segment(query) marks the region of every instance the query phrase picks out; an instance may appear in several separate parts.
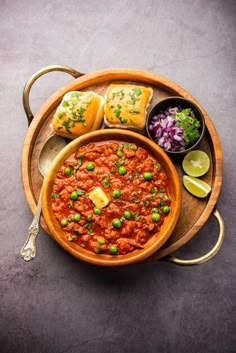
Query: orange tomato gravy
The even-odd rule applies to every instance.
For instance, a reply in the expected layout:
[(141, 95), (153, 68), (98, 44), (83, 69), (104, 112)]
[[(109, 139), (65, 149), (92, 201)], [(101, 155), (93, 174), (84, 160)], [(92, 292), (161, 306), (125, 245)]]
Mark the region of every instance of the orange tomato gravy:
[[(54, 214), (64, 233), (67, 240), (75, 243), (87, 250), (100, 255), (107, 254), (114, 256), (126, 254), (144, 247), (147, 242), (159, 232), (165, 219), (168, 215), (171, 204), (168, 188), (168, 182), (167, 177), (160, 163), (152, 157), (150, 153), (141, 147), (134, 144), (114, 141), (110, 141), (98, 144), (91, 143), (78, 149), (76, 153), (64, 162), (57, 175), (54, 182), (51, 200)], [(98, 207), (89, 197), (90, 193), (97, 189), (103, 190), (109, 203), (104, 207)]]

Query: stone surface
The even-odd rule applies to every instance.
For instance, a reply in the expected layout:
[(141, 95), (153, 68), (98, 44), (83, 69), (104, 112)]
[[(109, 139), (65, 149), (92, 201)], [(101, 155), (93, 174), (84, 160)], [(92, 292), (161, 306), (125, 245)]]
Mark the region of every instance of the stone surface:
[[(0, 55), (1, 59), (0, 82), (1, 131), (0, 168), (1, 189), (0, 224), (1, 243), (0, 250), (0, 351), (4, 353), (48, 353), (91, 353), (95, 352), (112, 353), (124, 352), (147, 353), (167, 352), (172, 353), (232, 353), (236, 351), (235, 279), (236, 243), (234, 222), (236, 205), (235, 182), (235, 159), (236, 141), (235, 137), (236, 57), (236, 2), (232, 0), (200, 0), (196, 1), (144, 0), (111, 2), (103, 0), (73, 1), (54, 1), (0, 0)], [(20, 172), (21, 151), (27, 128), (27, 124), (22, 105), (22, 89), (28, 78), (36, 71), (45, 66), (53, 64), (69, 65), (83, 72), (90, 72), (106, 68), (127, 67), (144, 69), (167, 77), (185, 88), (198, 100), (209, 114), (220, 136), (224, 153), (224, 182), (217, 206), (225, 221), (226, 238), (220, 253), (209, 262), (199, 266), (183, 268), (164, 262), (112, 269), (94, 267), (76, 260), (67, 254), (41, 230), (38, 239), (38, 256), (33, 262), (26, 263), (18, 256), (32, 218), (23, 193)], [(195, 257), (209, 250), (217, 238), (217, 227), (214, 220), (210, 220), (192, 241), (177, 253), (183, 257)], [(59, 87), (72, 79), (63, 73), (52, 73), (38, 81), (32, 89), (31, 106), (34, 111)]]

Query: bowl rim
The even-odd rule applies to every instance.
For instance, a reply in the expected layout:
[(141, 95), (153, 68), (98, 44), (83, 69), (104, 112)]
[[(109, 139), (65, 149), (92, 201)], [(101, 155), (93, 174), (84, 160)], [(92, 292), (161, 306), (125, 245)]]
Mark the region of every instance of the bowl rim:
[(160, 105), (168, 101), (171, 101), (176, 99), (184, 101), (188, 103), (194, 107), (201, 117), (202, 128), (201, 129), (201, 133), (197, 141), (192, 145), (183, 151), (173, 151), (167, 150), (163, 148), (160, 146), (166, 153), (172, 156), (184, 155), (193, 150), (198, 146), (204, 136), (206, 127), (204, 115), (200, 108), (191, 100), (190, 99), (179, 96), (171, 96), (163, 99), (156, 103), (149, 112), (146, 121), (146, 131), (149, 138), (155, 143), (159, 146), (158, 144), (153, 138), (149, 130), (149, 126), (148, 126), (150, 118), (153, 113), (153, 111), (157, 109), (158, 105), (160, 104)]
[[(61, 150), (54, 160), (50, 168), (48, 173), (44, 179), (42, 190), (42, 213), (45, 222), (53, 239), (70, 254), (79, 259), (92, 264), (103, 266), (120, 266), (138, 262), (143, 260), (155, 253), (168, 239), (173, 231), (179, 218), (181, 206), (181, 201), (182, 197), (179, 177), (174, 165), (171, 160), (161, 147), (148, 138), (135, 132), (129, 131), (125, 131), (121, 129), (106, 129), (88, 133), (74, 140)], [(109, 255), (94, 254), (82, 248), (77, 244), (66, 241), (64, 234), (56, 219), (52, 210), (52, 206), (50, 201), (52, 186), (58, 171), (66, 159), (70, 157), (77, 149), (83, 145), (100, 141), (124, 141), (128, 138), (131, 143), (136, 141), (139, 145), (147, 150), (150, 154), (155, 154), (154, 158), (161, 160), (161, 164), (165, 171), (172, 179), (172, 183), (170, 187), (173, 199), (172, 202), (175, 207), (171, 207), (171, 212), (167, 216), (170, 221), (162, 228), (160, 232), (146, 243), (144, 249), (134, 251), (128, 254), (115, 256)], [(166, 230), (163, 233), (162, 229)]]

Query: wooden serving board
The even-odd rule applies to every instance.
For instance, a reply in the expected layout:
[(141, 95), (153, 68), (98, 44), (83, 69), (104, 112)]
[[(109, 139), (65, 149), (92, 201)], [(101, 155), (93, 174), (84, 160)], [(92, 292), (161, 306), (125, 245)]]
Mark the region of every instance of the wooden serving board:
[[(112, 82), (129, 83), (146, 85), (152, 87), (154, 92), (153, 98), (150, 105), (149, 110), (158, 102), (167, 97), (174, 96), (178, 96), (190, 99), (200, 108), (205, 118), (206, 126), (206, 132), (201, 144), (197, 147), (204, 151), (209, 155), (211, 164), (210, 169), (206, 175), (200, 178), (211, 185), (212, 191), (209, 197), (205, 199), (199, 199), (189, 194), (182, 186), (182, 205), (179, 220), (175, 229), (171, 236), (164, 246), (153, 255), (150, 259), (160, 259), (172, 253), (189, 241), (198, 232), (208, 219), (212, 212), (220, 192), (222, 182), (223, 164), (222, 150), (219, 138), (215, 128), (210, 118), (198, 102), (186, 91), (171, 81), (162, 77), (145, 71), (129, 69), (110, 69), (84, 75), (75, 79), (56, 91), (42, 106), (35, 116), (27, 132), (23, 147), (21, 165), (23, 187), (27, 201), (33, 213), (35, 213), (43, 179), (38, 170), (38, 160), (40, 151), (45, 141), (51, 133), (50, 125), (55, 111), (65, 93), (72, 90), (93, 91), (101, 95), (105, 93), (107, 86)], [(182, 158), (179, 160), (172, 160), (176, 167), (181, 181), (183, 175)], [(41, 217), (41, 224), (45, 231), (48, 232), (45, 223)]]

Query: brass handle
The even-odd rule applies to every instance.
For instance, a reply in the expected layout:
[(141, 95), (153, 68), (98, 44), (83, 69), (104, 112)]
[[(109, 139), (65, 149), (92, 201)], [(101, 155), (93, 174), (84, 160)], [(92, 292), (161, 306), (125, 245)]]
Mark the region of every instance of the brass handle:
[(31, 88), (35, 81), (40, 77), (45, 74), (49, 72), (56, 71), (61, 71), (67, 73), (71, 75), (75, 78), (77, 78), (85, 74), (79, 72), (72, 68), (67, 66), (55, 65), (50, 65), (52, 66), (45, 67), (41, 69), (32, 75), (27, 82), (24, 88), (23, 93), (23, 103), (24, 109), (28, 120), (28, 124), (29, 126), (34, 117), (32, 112), (30, 108), (29, 100), (29, 96)]
[(222, 217), (217, 209), (215, 208), (213, 212), (213, 215), (216, 219), (218, 223), (219, 229), (219, 233), (217, 241), (212, 249), (206, 254), (200, 257), (193, 259), (187, 260), (176, 258), (178, 257), (169, 256), (164, 259), (175, 264), (180, 265), (186, 266), (202, 264), (202, 263), (206, 262), (212, 258), (217, 254), (221, 247), (223, 243), (224, 239), (224, 222)]

